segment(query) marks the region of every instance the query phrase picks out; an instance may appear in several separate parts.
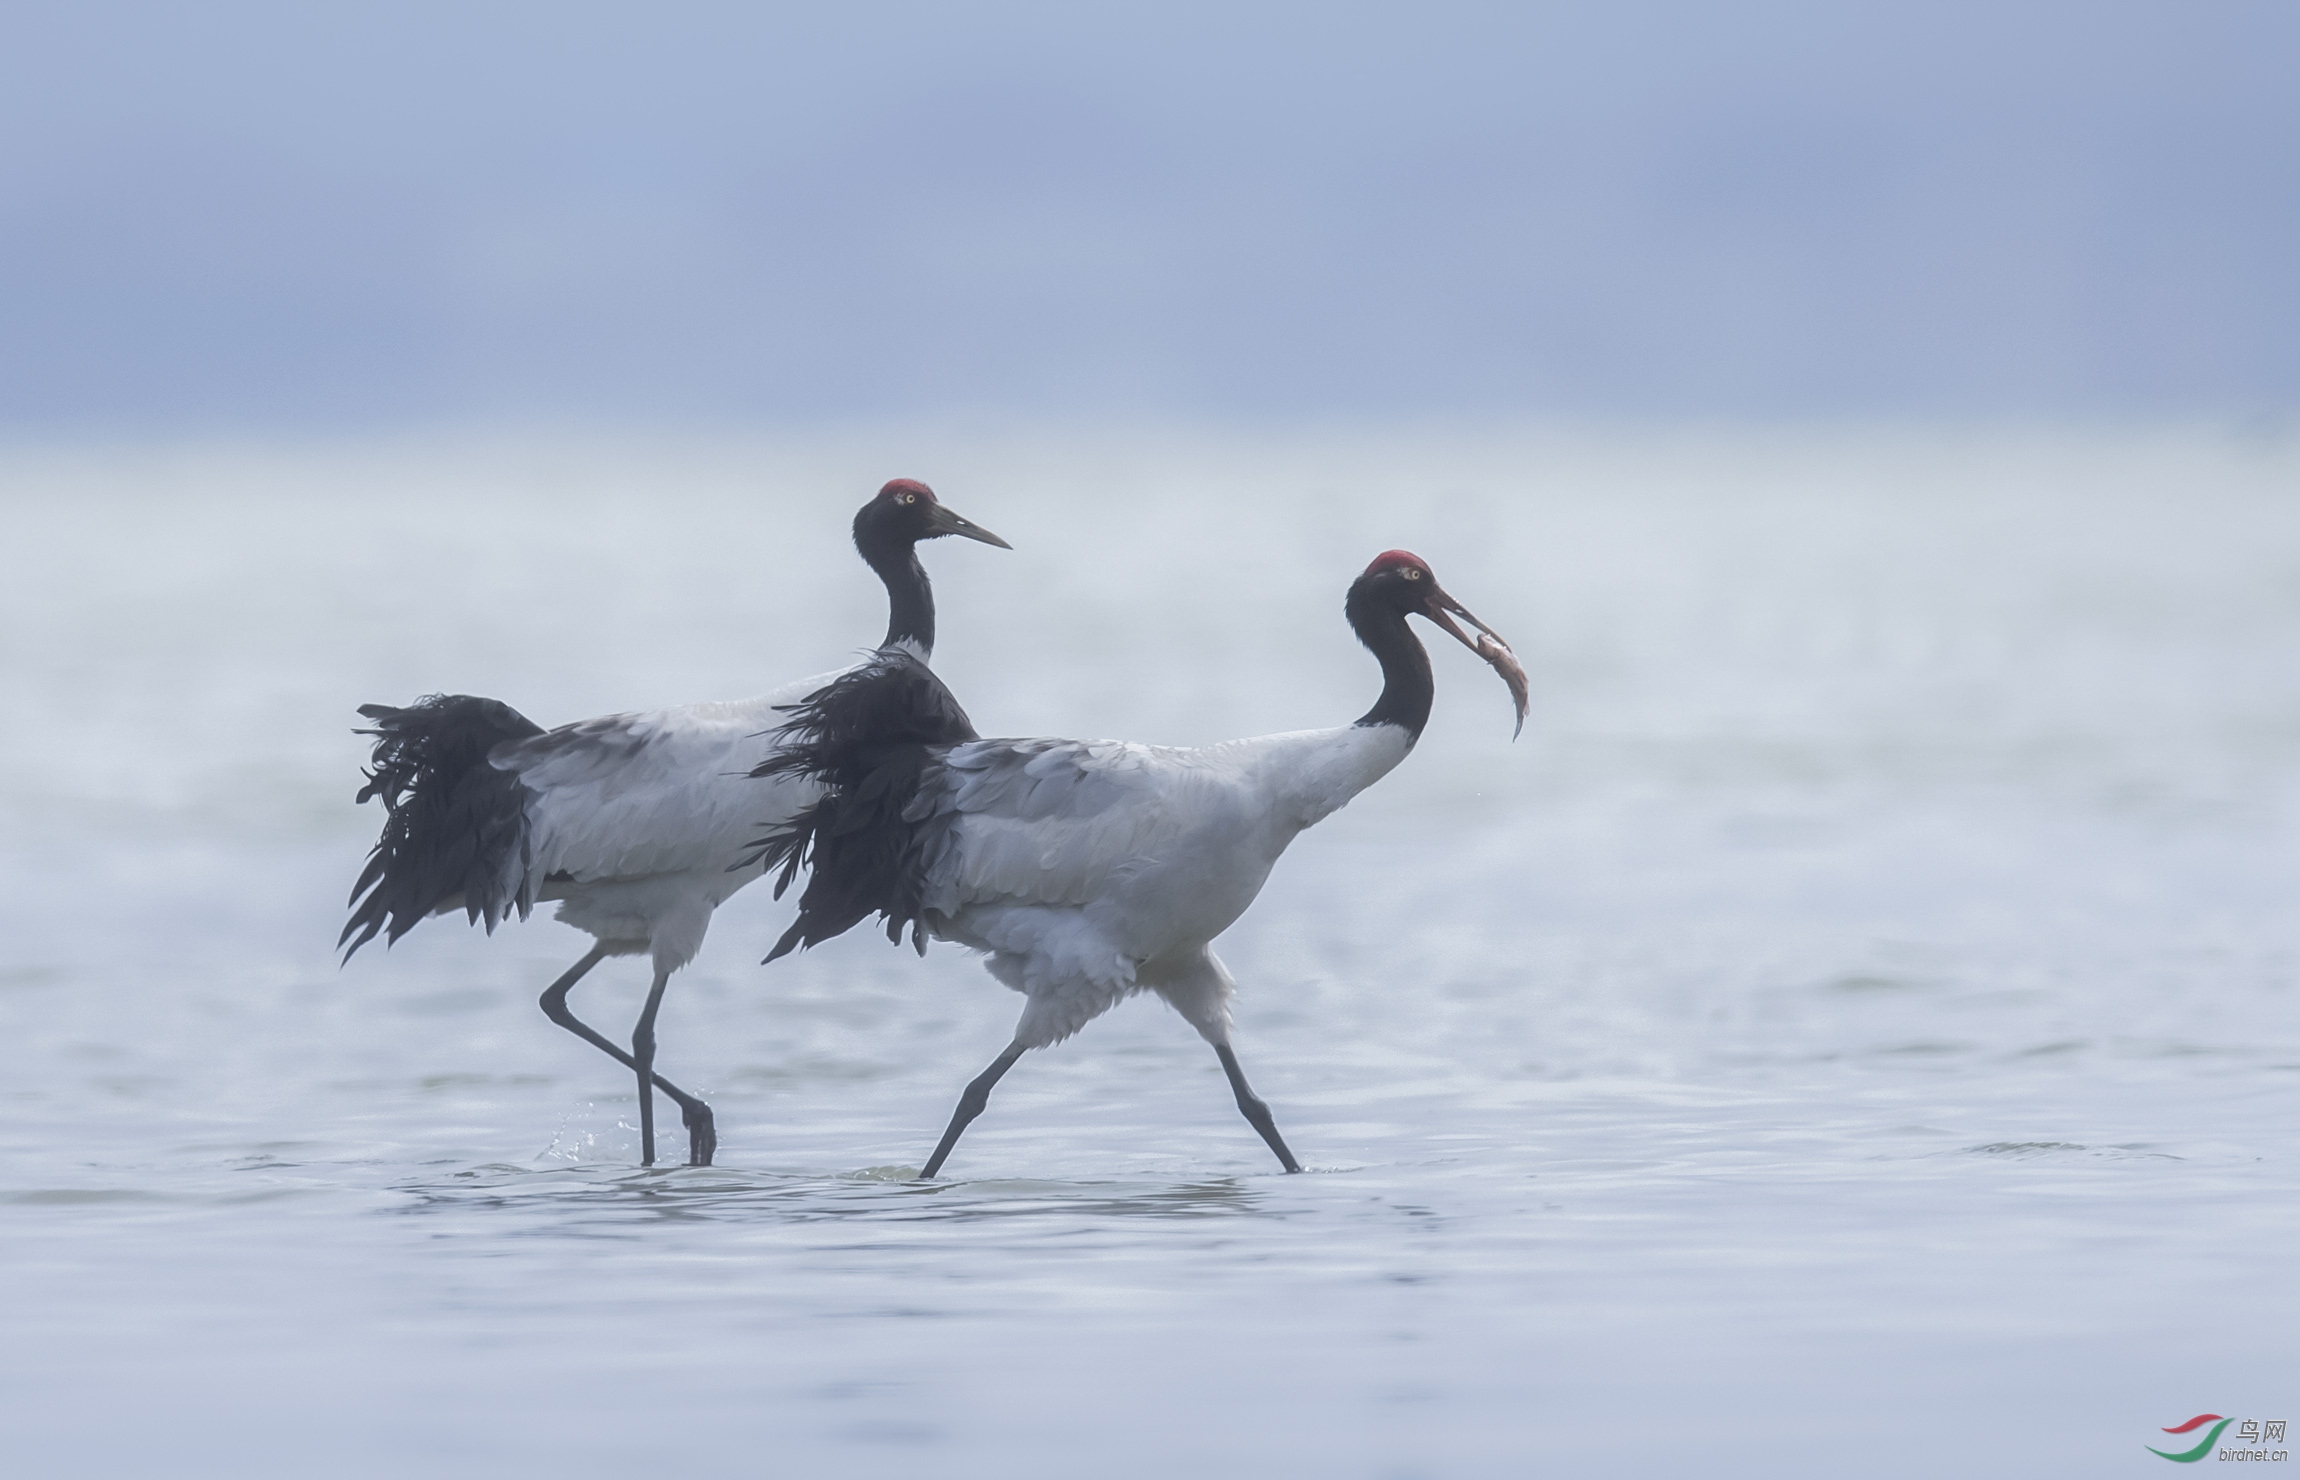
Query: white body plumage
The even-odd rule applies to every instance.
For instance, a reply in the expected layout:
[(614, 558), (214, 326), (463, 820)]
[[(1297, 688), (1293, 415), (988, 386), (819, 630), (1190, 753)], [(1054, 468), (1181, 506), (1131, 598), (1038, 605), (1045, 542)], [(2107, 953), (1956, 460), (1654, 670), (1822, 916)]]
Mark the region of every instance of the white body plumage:
[(1208, 945), (1245, 913), (1291, 840), (1392, 770), (1411, 750), (1414, 738), (1397, 725), (1378, 724), (1278, 734), (1186, 750), (1116, 741), (986, 740), (955, 746), (915, 804), (928, 829), (924, 903), (937, 936), (989, 953), (989, 972), (1028, 998), (1014, 1041), (1027, 1048), (1059, 1042), (1134, 991), (1154, 990), (1215, 1044), (1227, 1042), (1233, 981)]
[(825, 673), (756, 698), (598, 717), (494, 748), (488, 763), (520, 781), (527, 845), (506, 855), (504, 894), (528, 902), (559, 900), (556, 919), (596, 936), (612, 955), (648, 953), (658, 973), (679, 970), (699, 952), (715, 908), (760, 876), (759, 868), (735, 866), (762, 822), (780, 823), (813, 800), (819, 788), (801, 777), (755, 782), (747, 773), (770, 753), (779, 707), (795, 702), (838, 676)]

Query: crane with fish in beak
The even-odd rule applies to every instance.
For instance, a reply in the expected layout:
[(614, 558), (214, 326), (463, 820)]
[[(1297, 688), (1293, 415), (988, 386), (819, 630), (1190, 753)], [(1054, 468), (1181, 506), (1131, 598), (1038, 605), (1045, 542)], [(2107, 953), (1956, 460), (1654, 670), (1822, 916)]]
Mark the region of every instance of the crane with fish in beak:
[(833, 938), (875, 912), (894, 941), (906, 931), (921, 955), (930, 936), (986, 953), (989, 973), (1027, 999), (1011, 1042), (969, 1086), (920, 1176), (934, 1178), (1003, 1075), (1028, 1051), (1063, 1041), (1124, 998), (1148, 990), (1165, 1000), (1213, 1046), (1240, 1110), (1289, 1173), (1301, 1170), (1265, 1103), (1251, 1090), (1231, 1043), (1232, 977), (1209, 944), (1245, 912), (1292, 839), (1386, 775), (1415, 747), (1435, 698), (1432, 663), (1407, 618), (1421, 616), (1478, 654), (1509, 686), (1520, 732), (1528, 707), (1528, 678), (1507, 642), (1442, 589), (1427, 562), (1404, 550), (1380, 554), (1348, 588), (1345, 618), (1380, 664), (1384, 688), (1355, 723), (1184, 749), (1112, 740), (981, 739), (920, 663), (901, 687), (858, 669), (800, 703), (755, 776), (783, 785), (798, 779), (822, 788), (814, 800), (759, 841), (746, 863), (778, 874), (778, 898), (803, 866), (808, 874), (797, 919), (766, 960)]

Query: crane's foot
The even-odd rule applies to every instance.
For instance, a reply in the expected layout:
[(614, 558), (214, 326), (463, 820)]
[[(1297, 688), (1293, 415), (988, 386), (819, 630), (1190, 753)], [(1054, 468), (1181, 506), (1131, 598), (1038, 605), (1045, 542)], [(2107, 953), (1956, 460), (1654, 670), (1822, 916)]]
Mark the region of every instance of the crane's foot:
[(1267, 1104), (1251, 1090), (1232, 1048), (1226, 1043), (1217, 1043), (1216, 1051), (1233, 1091), (1238, 1108), (1276, 1156), (1287, 1174), (1300, 1173), (1302, 1169), (1277, 1128)]
[(682, 1117), (690, 1138), (690, 1165), (707, 1167), (713, 1164), (717, 1143), (714, 1115), (707, 1104), (697, 1101), (690, 1105), (682, 1106)]
[(950, 1123), (937, 1147), (915, 1180), (923, 1181), (935, 1178), (964, 1130), (986, 1108), (990, 1091), (1026, 1050), (1026, 1045), (1017, 1042), (1012, 1044), (980, 1075), (965, 1088)]

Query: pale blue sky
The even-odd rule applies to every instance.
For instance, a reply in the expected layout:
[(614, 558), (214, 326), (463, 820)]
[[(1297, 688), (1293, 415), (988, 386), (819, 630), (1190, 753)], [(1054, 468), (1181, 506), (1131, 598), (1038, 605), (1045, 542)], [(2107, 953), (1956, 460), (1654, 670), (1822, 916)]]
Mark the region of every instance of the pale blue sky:
[(0, 6), (0, 425), (24, 432), (359, 429), (495, 421), (752, 424), (913, 415), (1280, 417), (1476, 415), (2240, 416), (2300, 408), (2300, 9), (2286, 0), (2125, 3), (1318, 5), (29, 5)]

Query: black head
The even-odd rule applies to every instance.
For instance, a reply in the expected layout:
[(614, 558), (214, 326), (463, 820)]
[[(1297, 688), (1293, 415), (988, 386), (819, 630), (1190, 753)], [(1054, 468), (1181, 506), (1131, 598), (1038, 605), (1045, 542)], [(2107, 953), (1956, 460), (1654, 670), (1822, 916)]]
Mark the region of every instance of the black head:
[(942, 503), (925, 483), (912, 479), (892, 479), (856, 515), (853, 527), (855, 543), (866, 558), (907, 551), (921, 541), (954, 534), (1003, 548), (1012, 548), (1004, 540), (958, 515)]
[(1349, 597), (1352, 605), (1369, 602), (1393, 609), (1401, 614), (1429, 614), (1433, 596), (1442, 598), (1443, 593), (1426, 561), (1408, 551), (1390, 550), (1376, 557), (1352, 585)]
[[(1376, 557), (1351, 586), (1345, 605), (1353, 626), (1373, 646), (1367, 623), (1386, 615), (1402, 626), (1404, 616), (1419, 615), (1434, 623), (1494, 667), (1511, 691), (1519, 731), (1528, 710), (1529, 684), (1521, 664), (1505, 640), (1442, 589), (1428, 563), (1409, 551), (1389, 550)], [(1480, 633), (1473, 639), (1453, 618), (1459, 615)]]

